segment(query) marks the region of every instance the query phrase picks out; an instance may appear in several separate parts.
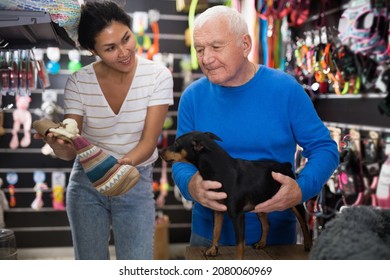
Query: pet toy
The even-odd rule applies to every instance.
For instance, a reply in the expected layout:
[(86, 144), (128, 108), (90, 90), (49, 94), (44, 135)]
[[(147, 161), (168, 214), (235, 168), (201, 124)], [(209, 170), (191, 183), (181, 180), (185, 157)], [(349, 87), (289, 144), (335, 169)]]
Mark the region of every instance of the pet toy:
[(16, 205), (15, 190), (15, 186), (14, 186), (18, 181), (18, 177), (17, 173), (13, 172), (9, 172), (11, 173), (7, 173), (6, 178), (8, 184), (9, 194), (9, 206), (11, 207), (15, 207)]
[(73, 73), (81, 69), (82, 67), (82, 65), (80, 61), (80, 53), (78, 50), (74, 49), (73, 50), (69, 50), (68, 55), (69, 60), (70, 60), (68, 64), (68, 69)]
[(160, 13), (156, 10), (149, 10), (148, 14), (150, 23), (154, 38), (153, 39), (153, 43), (150, 47), (147, 52), (147, 58), (150, 60), (152, 60), (154, 55), (158, 53), (159, 53), (159, 27), (158, 23), (160, 15)]
[(138, 55), (143, 55), (144, 50), (148, 51), (151, 46), (151, 41), (150, 37), (145, 34), (146, 29), (147, 31), (148, 21), (148, 13), (146, 12), (134, 12), (133, 15), (133, 23), (132, 27), (133, 31), (136, 35), (136, 43), (137, 51)]
[[(169, 189), (169, 183), (167, 177), (167, 163), (164, 161), (162, 161), (161, 174), (159, 188), (159, 194), (156, 200), (156, 204), (159, 208), (160, 207), (164, 206), (165, 202), (165, 197), (167, 196)], [(167, 147), (168, 137), (168, 131), (164, 130), (163, 129), (162, 136), (162, 148), (166, 148)]]
[(24, 96), (16, 95), (16, 108), (13, 113), (13, 118), (14, 122), (12, 132), (12, 137), (10, 143), (10, 148), (15, 150), (19, 146), (18, 131), (23, 124), (24, 136), (20, 142), (20, 146), (24, 147), (28, 147), (31, 142), (31, 136), (30, 132), (32, 119), (31, 114), (28, 110), (31, 99), (30, 97), (26, 95)]
[(37, 86), (39, 80), (40, 84), (41, 83), (42, 88), (46, 88), (50, 86), (50, 80), (48, 76), (48, 72), (44, 63), (44, 53), (42, 49), (33, 48), (32, 53), (33, 59), (35, 63), (35, 67), (37, 70), (37, 74), (36, 78), (38, 79), (39, 78), (40, 79), (34, 82)]
[(21, 50), (19, 54), (18, 76), (18, 93), (21, 95), (30, 95), (32, 89), (35, 89), (34, 73), (34, 69), (31, 60), (30, 55), (30, 51), (28, 50)]
[(20, 50), (15, 50), (13, 51), (12, 52), (12, 59), (9, 64), (10, 64), (9, 73), (9, 92), (12, 96), (18, 93), (19, 85), (19, 71), (21, 70), (20, 55)]
[(112, 196), (118, 196), (123, 194), (135, 186), (139, 179), (140, 175), (138, 171), (134, 166), (128, 165), (120, 165), (114, 157), (106, 153), (98, 147), (92, 144), (85, 138), (79, 135), (79, 131), (77, 127), (77, 122), (72, 119), (66, 119), (58, 124), (46, 119), (42, 119), (33, 123), (33, 126), (39, 134), (44, 136), (48, 133), (53, 133), (55, 136), (60, 138), (73, 144), (80, 160), (81, 165), (84, 169), (87, 176), (97, 191), (103, 195)]
[[(51, 90), (46, 90), (42, 92), (42, 99), (43, 103), (42, 103), (41, 107), (34, 110), (34, 114), (38, 115), (41, 119), (42, 118), (48, 119), (54, 122), (59, 122), (61, 117), (64, 113), (63, 109), (59, 106), (57, 104), (57, 94), (55, 91)], [(54, 157), (55, 157), (55, 155), (51, 147), (46, 143), (45, 144), (41, 149), (42, 154), (46, 155), (50, 155)]]
[[(167, 170), (167, 163), (164, 161), (162, 161), (161, 174), (159, 188), (160, 193), (156, 200), (156, 202), (157, 206), (162, 207), (165, 203), (165, 197), (167, 196), (170, 186), (168, 181)], [(166, 117), (163, 125), (162, 138), (161, 145), (163, 149), (167, 147), (168, 145), (168, 129), (172, 127), (173, 123), (173, 119), (170, 116)]]
[(42, 198), (43, 194), (43, 191), (49, 190), (47, 184), (43, 181), (45, 181), (46, 177), (45, 173), (41, 171), (35, 171), (33, 177), (35, 184), (34, 188), (33, 188), (36, 193), (36, 196), (34, 200), (31, 204), (31, 208), (38, 211), (39, 210), (43, 207), (44, 203)]
[(59, 63), (61, 55), (60, 53), (60, 49), (56, 47), (50, 47), (48, 48), (47, 49), (46, 54), (49, 60), (49, 61), (46, 65), (47, 70), (49, 74), (54, 74), (52, 75), (58, 74), (58, 73), (60, 69), (61, 68)]
[(57, 210), (63, 210), (65, 209), (64, 202), (64, 195), (65, 177), (65, 173), (63, 172), (56, 171), (52, 173), (52, 204), (54, 209)]
[(193, 70), (197, 70), (199, 67), (193, 40), (192, 39), (192, 35), (194, 27), (195, 16), (197, 4), (198, 4), (198, 0), (191, 0), (191, 2), (188, 13), (188, 20), (189, 32), (189, 36), (187, 37), (191, 38), (190, 43), (190, 44), (191, 66)]

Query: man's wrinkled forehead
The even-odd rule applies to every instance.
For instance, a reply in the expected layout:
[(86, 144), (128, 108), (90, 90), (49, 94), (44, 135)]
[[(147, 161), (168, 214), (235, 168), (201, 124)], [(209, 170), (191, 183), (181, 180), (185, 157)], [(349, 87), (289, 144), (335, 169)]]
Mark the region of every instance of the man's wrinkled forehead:
[(193, 33), (194, 45), (202, 46), (211, 45), (224, 45), (233, 40), (235, 34), (234, 34), (225, 28), (225, 29), (218, 28), (218, 26), (211, 25), (206, 28), (203, 28), (195, 29)]

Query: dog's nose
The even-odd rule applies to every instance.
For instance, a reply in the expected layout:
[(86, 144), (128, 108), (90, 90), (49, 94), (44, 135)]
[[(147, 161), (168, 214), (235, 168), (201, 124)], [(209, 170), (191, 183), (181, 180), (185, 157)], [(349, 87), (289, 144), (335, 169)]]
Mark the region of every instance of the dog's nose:
[(170, 164), (171, 164), (175, 161), (172, 159), (168, 159), (166, 155), (166, 149), (163, 149), (159, 151), (159, 157), (163, 160)]
[(160, 158), (164, 159), (163, 158), (163, 156), (164, 150), (160, 150), (158, 153)]
[(165, 155), (166, 149), (163, 149), (159, 151), (159, 157), (164, 160), (165, 160)]

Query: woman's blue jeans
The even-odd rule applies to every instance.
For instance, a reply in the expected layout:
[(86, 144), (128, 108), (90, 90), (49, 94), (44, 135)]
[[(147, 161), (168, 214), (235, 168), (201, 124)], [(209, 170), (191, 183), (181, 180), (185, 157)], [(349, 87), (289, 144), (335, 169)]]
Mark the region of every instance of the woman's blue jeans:
[(152, 186), (153, 181), (152, 174), (152, 165), (138, 168), (141, 176), (139, 181), (136, 186), (123, 195), (114, 197), (105, 196), (96, 191), (90, 182), (77, 158), (76, 159), (70, 177), (66, 195), (67, 202), (66, 209), (71, 228), (74, 250), (76, 259), (92, 260), (101, 259), (110, 259), (109, 251), (110, 229), (112, 229), (114, 239), (116, 258), (124, 260), (137, 259), (153, 259), (154, 230), (155, 218), (155, 205)]

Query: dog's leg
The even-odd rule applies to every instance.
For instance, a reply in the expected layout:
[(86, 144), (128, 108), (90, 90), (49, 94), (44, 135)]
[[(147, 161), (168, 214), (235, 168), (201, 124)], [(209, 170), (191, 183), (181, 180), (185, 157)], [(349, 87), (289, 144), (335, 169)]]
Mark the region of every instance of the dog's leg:
[(222, 227), (223, 219), (223, 214), (222, 212), (214, 211), (214, 221), (213, 236), (212, 245), (205, 253), (206, 256), (216, 256), (218, 253), (218, 244), (220, 237)]
[(262, 234), (260, 240), (253, 246), (257, 249), (261, 249), (265, 247), (266, 245), (266, 241), (269, 231), (268, 213), (257, 213), (257, 215), (260, 221), (262, 228)]
[(309, 230), (306, 222), (304, 216), (305, 218), (305, 212), (304, 208), (302, 204), (301, 204), (292, 208), (293, 211), (297, 219), (300, 224), (302, 231), (304, 239), (304, 247), (305, 251), (309, 251), (311, 249), (312, 245), (312, 238), (309, 232)]
[(233, 223), (235, 231), (236, 241), (237, 244), (236, 249), (236, 259), (241, 259), (241, 261), (244, 257), (245, 239), (245, 215), (244, 213), (240, 213), (235, 217), (233, 219)]

